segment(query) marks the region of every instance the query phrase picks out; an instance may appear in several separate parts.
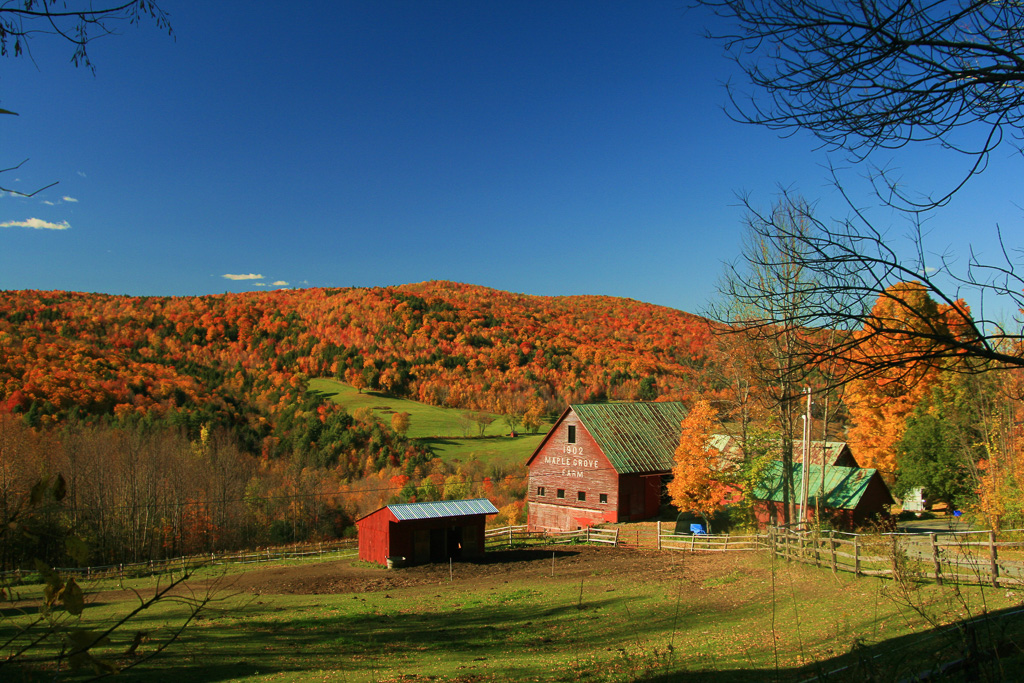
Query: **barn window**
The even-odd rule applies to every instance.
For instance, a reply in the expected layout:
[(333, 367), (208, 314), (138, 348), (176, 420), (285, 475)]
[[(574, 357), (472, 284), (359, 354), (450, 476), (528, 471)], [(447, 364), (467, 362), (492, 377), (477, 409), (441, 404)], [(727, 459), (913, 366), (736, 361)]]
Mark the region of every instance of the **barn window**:
[(578, 494), (578, 501), (581, 502), (585, 502), (586, 500), (586, 493), (583, 491), (579, 491)]
[(540, 496), (545, 496), (545, 488), (542, 486), (538, 486), (537, 489), (537, 495)]
[(563, 489), (557, 489), (556, 496), (557, 498), (561, 499), (565, 498), (565, 490)]
[(603, 493), (599, 494), (599, 502), (603, 504), (607, 504), (608, 500), (608, 496), (606, 493)]
[(576, 443), (576, 429), (575, 425), (568, 425), (567, 443), (573, 444)]

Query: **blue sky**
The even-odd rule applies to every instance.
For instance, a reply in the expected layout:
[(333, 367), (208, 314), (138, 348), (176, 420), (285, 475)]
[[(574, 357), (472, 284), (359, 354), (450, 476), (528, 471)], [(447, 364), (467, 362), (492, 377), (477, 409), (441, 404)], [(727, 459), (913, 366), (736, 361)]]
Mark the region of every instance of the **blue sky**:
[[(310, 2), (283, 12), (281, 3), (200, 3), (166, 0), (175, 39), (146, 24), (97, 41), (89, 48), (97, 74), (69, 65), (70, 49), (43, 36), (31, 44), (33, 59), (0, 61), (0, 106), (20, 114), (0, 120), (0, 164), (28, 163), (0, 176), (3, 185), (26, 192), (59, 181), (33, 198), (0, 197), (0, 289), (60, 289), (144, 295), (190, 295), (282, 287), (371, 286), (449, 279), (535, 295), (601, 294), (626, 297), (698, 312), (712, 293), (722, 262), (737, 256), (743, 215), (736, 193), (747, 192), (767, 206), (781, 185), (802, 193), (826, 216), (846, 213), (823, 168), (829, 157), (806, 135), (781, 139), (771, 131), (732, 122), (723, 112), (725, 80), (738, 77), (719, 45), (702, 37), (711, 18), (678, 2)], [(1007, 147), (988, 171), (929, 223), (933, 248), (965, 255), (968, 242), (992, 254), (995, 225), (1020, 244), (1019, 165)], [(913, 187), (940, 187), (959, 160), (924, 146), (893, 158)], [(897, 236), (906, 230), (901, 219), (879, 211), (877, 219)], [(856, 193), (860, 168), (845, 175)]]

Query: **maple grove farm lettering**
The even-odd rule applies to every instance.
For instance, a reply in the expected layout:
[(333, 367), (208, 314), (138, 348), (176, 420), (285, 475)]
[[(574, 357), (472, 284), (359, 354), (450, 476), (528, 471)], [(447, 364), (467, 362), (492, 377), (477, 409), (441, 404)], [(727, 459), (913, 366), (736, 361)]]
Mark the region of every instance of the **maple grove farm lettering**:
[(562, 476), (578, 478), (583, 478), (585, 471), (576, 469), (569, 469), (580, 467), (595, 469), (599, 466), (596, 459), (588, 459), (553, 456), (543, 456), (543, 462), (547, 464), (564, 466), (561, 472)]

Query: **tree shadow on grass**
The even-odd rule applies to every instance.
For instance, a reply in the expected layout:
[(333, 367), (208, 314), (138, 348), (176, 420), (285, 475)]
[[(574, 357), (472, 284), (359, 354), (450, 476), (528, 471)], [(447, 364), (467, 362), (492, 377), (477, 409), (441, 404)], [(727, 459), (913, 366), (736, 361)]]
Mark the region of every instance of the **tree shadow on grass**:
[(643, 679), (656, 683), (696, 680), (737, 681), (771, 680), (780, 681), (826, 681), (832, 683), (859, 683), (863, 681), (1002, 681), (1021, 680), (1024, 669), (1024, 609), (1009, 608), (925, 631), (892, 638), (874, 644), (854, 643), (846, 653), (798, 667), (762, 671), (712, 670), (685, 672), (662, 672)]
[[(1024, 659), (1024, 609), (1000, 610), (979, 618), (872, 643), (834, 642), (836, 651), (849, 646), (849, 652), (799, 666), (772, 668), (763, 651), (758, 656), (763, 666), (737, 664), (735, 652), (727, 663), (694, 639), (721, 610), (713, 604), (675, 614), (666, 604), (646, 610), (630, 597), (589, 592), (591, 585), (568, 586), (549, 603), (539, 604), (536, 590), (528, 581), (470, 593), (436, 590), (418, 594), (416, 604), (379, 595), (369, 601), (353, 594), (353, 608), (309, 606), (285, 611), (273, 604), (248, 606), (242, 613), (227, 613), (200, 628), (187, 632), (181, 650), (148, 666), (148, 678), (205, 683), (271, 673), (359, 680), (393, 679), (402, 676), (451, 680), (596, 680), (669, 682), (674, 681), (832, 681), (843, 682), (913, 680), (1018, 680)], [(791, 651), (783, 655), (789, 661), (800, 653)]]

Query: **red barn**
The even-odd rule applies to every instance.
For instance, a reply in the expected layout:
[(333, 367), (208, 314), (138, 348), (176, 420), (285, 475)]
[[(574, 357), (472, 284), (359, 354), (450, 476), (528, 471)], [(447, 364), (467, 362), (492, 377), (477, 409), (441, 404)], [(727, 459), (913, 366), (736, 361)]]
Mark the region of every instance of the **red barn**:
[(654, 402), (571, 405), (560, 417), (529, 460), (528, 521), (530, 527), (557, 530), (569, 530), (603, 523), (644, 519), (657, 515), (661, 504), (662, 482), (674, 465), (674, 453), (679, 442), (682, 421), (687, 414), (686, 408), (679, 402)]
[(413, 564), (443, 561), (453, 559), (481, 557), (484, 552), (484, 536), (486, 516), (499, 513), (497, 509), (488, 499), (466, 500), (395, 504), (384, 507), (357, 520), (360, 559), (385, 565), (389, 558), (403, 558), (404, 563)]

